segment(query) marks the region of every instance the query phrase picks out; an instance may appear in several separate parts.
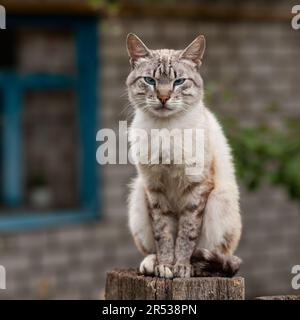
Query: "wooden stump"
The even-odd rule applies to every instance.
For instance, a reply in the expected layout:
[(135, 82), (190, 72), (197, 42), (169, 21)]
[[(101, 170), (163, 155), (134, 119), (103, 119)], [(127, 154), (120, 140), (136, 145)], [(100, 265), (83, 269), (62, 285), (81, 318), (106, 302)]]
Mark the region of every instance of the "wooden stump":
[(140, 275), (136, 270), (131, 269), (127, 270), (115, 270), (107, 273), (105, 299), (108, 300), (245, 300), (244, 285), (244, 279), (240, 277), (230, 278), (219, 278), (199, 277), (184, 279), (180, 278), (176, 278), (172, 280)]

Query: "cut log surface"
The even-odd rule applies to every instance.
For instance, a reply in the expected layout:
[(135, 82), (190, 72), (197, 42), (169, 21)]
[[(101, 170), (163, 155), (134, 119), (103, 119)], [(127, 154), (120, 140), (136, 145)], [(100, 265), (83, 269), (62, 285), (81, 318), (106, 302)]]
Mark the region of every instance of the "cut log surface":
[(153, 277), (143, 276), (133, 269), (125, 270), (119, 270), (108, 271), (106, 282), (106, 291), (105, 296), (106, 300), (245, 300), (244, 280), (242, 277), (228, 278), (210, 277), (176, 278), (172, 280)]

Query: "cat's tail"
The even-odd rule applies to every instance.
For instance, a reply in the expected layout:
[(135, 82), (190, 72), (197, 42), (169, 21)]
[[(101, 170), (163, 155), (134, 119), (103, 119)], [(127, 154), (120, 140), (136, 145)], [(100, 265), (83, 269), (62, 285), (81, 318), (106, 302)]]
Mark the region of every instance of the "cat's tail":
[(233, 277), (238, 271), (242, 262), (242, 260), (236, 256), (232, 255), (225, 255), (216, 251), (210, 251), (206, 249), (196, 249), (193, 254), (191, 260), (194, 270), (194, 276), (209, 277)]

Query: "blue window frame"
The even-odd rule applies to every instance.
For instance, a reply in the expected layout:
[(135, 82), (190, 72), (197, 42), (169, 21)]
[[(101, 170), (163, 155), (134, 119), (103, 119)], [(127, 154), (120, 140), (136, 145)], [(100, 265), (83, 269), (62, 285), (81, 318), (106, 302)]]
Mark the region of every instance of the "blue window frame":
[(79, 121), (79, 150), (80, 154), (79, 165), (79, 193), (80, 207), (75, 210), (60, 210), (49, 213), (23, 212), (13, 214), (1, 212), (0, 219), (0, 232), (15, 231), (20, 229), (35, 228), (72, 222), (79, 222), (96, 218), (99, 214), (97, 175), (95, 156), (96, 148), (96, 127), (98, 98), (97, 100), (98, 41), (97, 28), (99, 19), (95, 16), (55, 15), (12, 15), (7, 17), (7, 28), (28, 26), (54, 28), (67, 28), (74, 33), (76, 44), (77, 70), (75, 75), (37, 73), (24, 75), (11, 71), (0, 71), (0, 89), (2, 102), (1, 117), (6, 121), (2, 121), (2, 138), (0, 142), (1, 151), (2, 181), (1, 199), (7, 207), (13, 207), (18, 205), (22, 202), (24, 194), (24, 183), (22, 138), (22, 104), (24, 95), (28, 90), (53, 89), (73, 89), (77, 97), (78, 104), (77, 113)]

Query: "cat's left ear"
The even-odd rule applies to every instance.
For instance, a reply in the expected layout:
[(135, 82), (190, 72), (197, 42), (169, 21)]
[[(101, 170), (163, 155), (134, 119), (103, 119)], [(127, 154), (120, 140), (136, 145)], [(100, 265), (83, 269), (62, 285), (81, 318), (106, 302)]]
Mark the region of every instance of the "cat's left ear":
[(202, 58), (204, 54), (205, 48), (205, 38), (203, 35), (199, 35), (192, 43), (183, 50), (180, 56), (180, 59), (192, 60), (197, 66), (200, 66), (202, 62)]
[(133, 68), (134, 64), (138, 59), (143, 58), (149, 57), (151, 56), (151, 52), (150, 51), (146, 46), (135, 34), (131, 33), (130, 32), (127, 36), (127, 42), (126, 40), (128, 54), (130, 58), (130, 62)]

